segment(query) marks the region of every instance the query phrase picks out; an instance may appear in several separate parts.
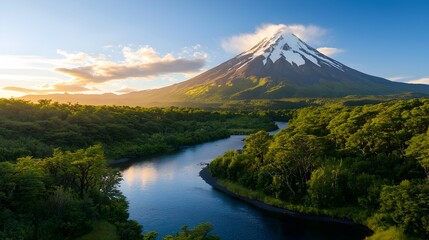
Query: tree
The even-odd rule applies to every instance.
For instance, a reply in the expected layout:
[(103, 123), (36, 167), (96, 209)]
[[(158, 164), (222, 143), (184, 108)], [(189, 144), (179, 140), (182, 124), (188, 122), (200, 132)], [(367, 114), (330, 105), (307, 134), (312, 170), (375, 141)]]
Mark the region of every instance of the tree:
[(410, 140), (410, 144), (405, 153), (409, 156), (415, 157), (423, 168), (426, 174), (428, 181), (429, 179), (429, 128), (426, 134), (420, 134), (414, 137)]
[(75, 167), (74, 172), (76, 175), (76, 184), (79, 190), (81, 198), (93, 187), (97, 188), (101, 188), (101, 181), (107, 173), (106, 159), (104, 157), (103, 151), (101, 145), (96, 145), (83, 150), (79, 150), (74, 153), (71, 153), (72, 160), (71, 165)]
[(268, 154), (272, 165), (278, 169), (282, 175), (287, 175), (288, 177), (295, 176), (303, 188), (309, 179), (312, 171), (316, 165), (316, 161), (322, 152), (322, 148), (321, 139), (313, 135), (297, 134), (292, 135), (286, 134), (278, 136), (270, 147), (270, 151)]
[(14, 178), (17, 173), (14, 164), (7, 162), (0, 162), (0, 211), (5, 209), (6, 208), (10, 207), (16, 188), (17, 183), (15, 182)]
[(429, 185), (427, 180), (422, 182), (417, 181), (413, 182), (408, 180), (404, 180), (398, 186), (385, 186), (382, 190), (380, 196), (380, 208), (379, 212), (382, 222), (392, 223), (406, 230), (406, 232), (422, 236), (429, 237), (429, 210), (428, 206), (429, 200)]
[(186, 225), (182, 227), (182, 232), (177, 233), (173, 236), (169, 235), (164, 237), (163, 240), (218, 240), (221, 238), (220, 237), (208, 234), (214, 229), (212, 225), (208, 223), (203, 223), (198, 225), (193, 229), (189, 229)]
[(99, 191), (101, 190), (106, 191), (113, 191), (112, 187), (116, 185), (120, 181), (120, 177), (108, 168), (104, 154), (101, 145), (95, 145), (88, 148), (78, 150), (74, 152), (67, 151), (63, 152), (59, 150), (55, 150), (53, 156), (43, 161), (43, 164), (47, 172), (54, 180), (56, 185), (62, 185), (76, 189), (80, 197), (83, 198), (92, 189)]
[(143, 231), (143, 227), (135, 221), (133, 220), (129, 220), (116, 224), (118, 233), (120, 237), (121, 240), (139, 240), (143, 239), (141, 232)]
[(268, 147), (270, 143), (272, 138), (271, 137), (266, 131), (259, 131), (256, 133), (252, 134), (245, 138), (245, 140), (244, 140), (246, 144), (244, 148), (244, 153), (250, 154), (254, 156), (259, 162), (263, 162), (265, 154), (268, 152)]
[(340, 163), (339, 165), (329, 165), (325, 167), (321, 167), (312, 172), (310, 180), (308, 182), (308, 193), (311, 199), (316, 205), (324, 207), (329, 206), (339, 206), (343, 204), (345, 199), (345, 194), (344, 190), (342, 186), (346, 181), (347, 176), (345, 172)]

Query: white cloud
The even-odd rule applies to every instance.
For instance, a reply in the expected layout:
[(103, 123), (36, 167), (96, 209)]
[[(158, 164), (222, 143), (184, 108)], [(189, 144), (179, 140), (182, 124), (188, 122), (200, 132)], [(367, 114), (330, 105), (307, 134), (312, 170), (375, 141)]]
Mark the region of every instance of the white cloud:
[(222, 46), (225, 51), (232, 53), (239, 53), (248, 50), (261, 41), (265, 38), (271, 36), (280, 31), (285, 32), (293, 33), (298, 37), (309, 44), (319, 44), (320, 37), (324, 35), (327, 31), (320, 27), (312, 25), (296, 25), (274, 24), (267, 24), (257, 28), (255, 32), (251, 33), (242, 34), (231, 37), (222, 41)]
[(318, 51), (323, 54), (327, 56), (331, 56), (336, 54), (339, 53), (343, 52), (344, 50), (339, 48), (323, 47), (319, 47), (321, 48), (317, 48)]
[[(114, 80), (123, 81), (131, 78), (139, 80), (157, 77), (158, 76), (168, 77), (172, 74), (177, 74), (182, 75), (200, 72), (206, 63), (207, 54), (202, 51), (200, 45), (196, 45), (188, 48), (186, 53), (175, 54), (169, 53), (162, 55), (149, 46), (144, 46), (134, 50), (129, 47), (116, 47), (120, 50), (118, 59), (114, 59), (110, 55), (98, 54), (90, 54), (83, 52), (77, 52), (73, 53), (58, 49), (56, 53), (62, 56), (59, 58), (47, 58), (36, 56), (0, 55), (0, 88), (7, 91), (18, 92), (25, 94), (31, 93), (44, 94), (63, 92), (87, 92), (100, 91), (108, 85), (104, 83)], [(109, 46), (109, 51), (116, 51)], [(108, 87), (111, 91), (115, 90)]]
[(174, 61), (175, 59), (171, 53), (167, 54), (163, 56), (159, 56), (159, 53), (155, 51), (152, 47), (148, 46), (144, 46), (134, 51), (129, 47), (124, 47), (122, 50), (123, 55), (125, 59), (125, 63), (129, 65), (147, 64), (150, 63), (163, 62)]
[(201, 49), (203, 48), (200, 44), (196, 44), (196, 45), (189, 47), (184, 47), (180, 53), (178, 55), (179, 58), (193, 58), (206, 59), (208, 58), (208, 54)]
[(117, 93), (123, 94), (133, 92), (138, 91), (140, 90), (132, 88), (124, 87), (126, 88), (121, 88), (121, 89), (114, 91)]
[(78, 63), (90, 61), (93, 59), (90, 55), (83, 52), (71, 53), (66, 52), (65, 50), (58, 49), (56, 50), (57, 54), (61, 55), (65, 57), (65, 60), (69, 61), (73, 63)]
[(93, 56), (83, 53), (70, 54), (65, 52), (59, 52), (71, 61), (83, 63), (81, 66), (72, 68), (55, 68), (59, 72), (74, 77), (76, 82), (87, 83), (101, 83), (113, 80), (132, 78), (146, 78), (173, 73), (185, 73), (199, 71), (205, 65), (207, 56), (200, 52), (194, 53), (189, 59), (184, 59), (180, 57), (176, 57), (169, 53), (162, 56), (154, 49), (148, 46), (144, 46), (134, 51), (129, 47), (122, 47), (123, 61), (112, 61), (102, 55), (97, 56)]
[(429, 77), (425, 77), (423, 78), (412, 80), (407, 81), (407, 83), (423, 84), (429, 84)]
[[(43, 89), (55, 89), (50, 87), (41, 85), (47, 85), (51, 86), (67, 81), (67, 78), (53, 69), (60, 66), (67, 67), (75, 66), (63, 58), (47, 58), (39, 56), (21, 55), (0, 55), (0, 81), (1, 97), (20, 96), (27, 93), (46, 93)], [(67, 88), (66, 86), (58, 86), (56, 90)]]
[(74, 68), (70, 69), (66, 68), (57, 68), (56, 70), (67, 75), (74, 77), (76, 82), (85, 83), (102, 83), (114, 80), (118, 80), (130, 78), (150, 78), (161, 75), (172, 73), (183, 73), (196, 71), (202, 68), (205, 64), (205, 60), (201, 59), (190, 60), (180, 59), (176, 59), (176, 60), (157, 62), (152, 63), (127, 65), (123, 64), (105, 65), (92, 65)]
[(388, 80), (395, 81), (401, 81), (406, 79), (410, 77), (407, 76), (399, 75), (397, 76), (395, 76), (387, 77)]

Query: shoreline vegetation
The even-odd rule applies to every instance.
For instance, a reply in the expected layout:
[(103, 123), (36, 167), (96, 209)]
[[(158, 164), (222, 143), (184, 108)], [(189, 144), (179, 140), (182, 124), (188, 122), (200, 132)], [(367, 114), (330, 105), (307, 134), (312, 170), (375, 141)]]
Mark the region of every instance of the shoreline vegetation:
[[(302, 217), (301, 213), (321, 216), (315, 218), (333, 220), (326, 216), (340, 217), (339, 222), (347, 223), (341, 219), (346, 218), (365, 225), (375, 233), (367, 239), (426, 239), (429, 235), (429, 210), (427, 206), (429, 199), (429, 99), (400, 100), (371, 105), (353, 107), (334, 105), (304, 108), (296, 111), (287, 128), (272, 136), (263, 130), (244, 138), (245, 145), (242, 150), (228, 151), (210, 162), (208, 166), (210, 175), (218, 182), (207, 176), (207, 169), (200, 174), (214, 187), (259, 207), (272, 211)], [(280, 210), (272, 206), (280, 207), (292, 211)]]
[(301, 219), (314, 221), (327, 222), (348, 225), (357, 227), (361, 227), (369, 233), (373, 231), (366, 226), (360, 223), (355, 222), (351, 219), (335, 217), (336, 216), (323, 215), (309, 214), (291, 210), (266, 203), (262, 200), (257, 198), (253, 198), (249, 196), (245, 196), (235, 192), (223, 184), (222, 185), (222, 180), (212, 176), (210, 172), (209, 166), (207, 165), (200, 171), (199, 175), (204, 181), (215, 189), (226, 194), (230, 196), (241, 200), (257, 208), (270, 212)]

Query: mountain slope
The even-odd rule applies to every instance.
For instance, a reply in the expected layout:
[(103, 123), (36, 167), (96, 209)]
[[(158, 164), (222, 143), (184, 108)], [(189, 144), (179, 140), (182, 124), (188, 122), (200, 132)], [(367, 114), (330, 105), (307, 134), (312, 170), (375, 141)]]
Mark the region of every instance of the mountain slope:
[(396, 94), (408, 92), (429, 93), (429, 86), (425, 85), (400, 83), (365, 74), (348, 67), (341, 63), (324, 55), (308, 45), (292, 34), (278, 33), (272, 37), (265, 39), (249, 50), (187, 81), (160, 89), (135, 93), (137, 97), (151, 101), (193, 101), (197, 100), (204, 101), (213, 101), (237, 99), (271, 99), (295, 97), (341, 97), (349, 95), (375, 95)]
[(293, 34), (279, 32), (274, 35), (263, 40), (249, 50), (197, 76), (186, 81), (159, 89), (141, 91), (113, 97), (111, 95), (106, 104), (111, 104), (110, 101), (117, 104), (123, 104), (127, 102), (133, 102), (133, 104), (145, 104), (150, 103), (162, 105), (175, 102), (217, 102), (227, 100), (265, 99), (272, 99), (306, 97), (342, 97), (350, 95), (355, 95), (359, 96), (397, 94), (412, 92), (417, 93), (429, 94), (429, 86), (421, 84), (410, 84), (394, 82), (357, 71), (335, 60), (324, 55), (301, 40)]

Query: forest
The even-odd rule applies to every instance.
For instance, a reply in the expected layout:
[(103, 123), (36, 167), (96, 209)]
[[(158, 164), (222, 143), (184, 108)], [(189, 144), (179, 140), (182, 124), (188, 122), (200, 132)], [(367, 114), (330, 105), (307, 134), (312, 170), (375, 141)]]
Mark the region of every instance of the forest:
[[(51, 157), (43, 158), (24, 157), (17, 159), (16, 163), (6, 162), (0, 162), (0, 239), (10, 240), (31, 239), (74, 239), (92, 231), (94, 225), (104, 225), (109, 231), (103, 229), (100, 235), (93, 235), (80, 239), (99, 239), (156, 240), (157, 232), (150, 232), (142, 236), (142, 226), (133, 220), (128, 220), (128, 203), (117, 187), (119, 182), (122, 178), (118, 170), (108, 167), (101, 145), (96, 145), (91, 147), (74, 151), (63, 151), (56, 149)], [(173, 236), (164, 236), (165, 240), (197, 239), (213, 240), (218, 238), (209, 234), (212, 229), (211, 224), (203, 223), (192, 229), (184, 226), (182, 231)]]
[(212, 111), (193, 108), (180, 108), (176, 107), (162, 108), (149, 108), (118, 106), (96, 106), (73, 104), (61, 104), (47, 100), (40, 100), (37, 104), (19, 100), (0, 99), (0, 161), (14, 161), (18, 158), (27, 156), (40, 157), (47, 157), (52, 155), (53, 149), (58, 148), (65, 150), (75, 150), (88, 147), (97, 144), (101, 145), (108, 159), (129, 158), (139, 158), (151, 155), (170, 152), (190, 145), (227, 137), (232, 134), (248, 134), (262, 129), (271, 130), (277, 128), (271, 119), (287, 119), (290, 113), (283, 110), (265, 110), (248, 112), (223, 110), (219, 111)]
[(233, 192), (274, 205), (307, 214), (326, 215), (350, 219), (367, 226), (375, 232), (369, 239), (429, 239), (429, 98), (391, 101), (372, 105), (356, 106), (348, 106), (333, 103), (322, 106), (305, 108), (298, 110), (286, 129), (273, 136), (262, 130), (246, 137), (244, 151), (230, 151), (212, 161), (209, 166), (212, 175), (218, 178), (218, 182)]
[[(273, 111), (269, 110), (248, 112), (238, 111), (213, 111), (191, 108), (148, 108), (117, 106), (90, 106), (75, 104), (60, 104), (45, 100), (34, 103), (20, 100), (0, 99), (0, 239), (106, 239), (108, 231), (102, 232), (102, 236), (90, 235), (95, 228), (104, 228), (112, 230), (110, 239), (155, 239), (157, 235), (154, 231), (141, 236), (143, 227), (133, 220), (128, 220), (128, 202), (117, 187), (122, 178), (118, 170), (110, 167), (110, 160), (120, 158), (141, 158), (156, 154), (162, 154), (195, 144), (226, 137), (235, 133), (245, 134), (255, 132), (259, 129), (271, 130), (276, 128), (272, 119), (287, 119), (290, 113), (286, 111)], [(168, 240), (183, 239), (219, 239), (209, 233), (213, 227), (206, 222), (192, 228), (185, 226), (177, 234), (163, 237)]]

